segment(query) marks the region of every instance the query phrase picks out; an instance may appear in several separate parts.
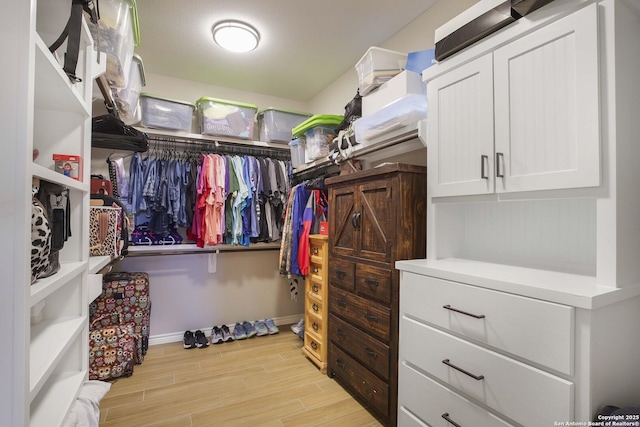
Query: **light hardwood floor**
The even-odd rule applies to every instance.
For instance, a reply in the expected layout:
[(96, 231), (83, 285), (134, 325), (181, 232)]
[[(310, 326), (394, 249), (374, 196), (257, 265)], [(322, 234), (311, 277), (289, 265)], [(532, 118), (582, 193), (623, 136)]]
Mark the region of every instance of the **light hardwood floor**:
[(371, 415), (336, 382), (320, 372), (301, 352), (302, 342), (287, 326), (280, 326), (280, 334), (209, 346), (209, 348), (184, 350), (181, 342), (151, 346), (142, 364), (136, 365), (132, 377), (114, 380), (110, 390), (101, 402), (101, 427), (138, 427), (149, 426), (184, 427), (207, 426), (327, 426), (353, 427), (360, 426), (374, 427), (382, 425)]

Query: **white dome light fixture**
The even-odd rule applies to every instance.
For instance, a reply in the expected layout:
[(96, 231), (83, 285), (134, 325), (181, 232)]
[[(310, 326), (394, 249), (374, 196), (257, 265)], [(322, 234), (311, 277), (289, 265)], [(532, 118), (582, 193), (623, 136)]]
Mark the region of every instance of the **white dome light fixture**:
[(250, 25), (240, 21), (230, 20), (226, 20), (216, 23), (212, 28), (212, 33), (214, 41), (220, 46), (225, 49), (234, 52), (248, 52), (255, 49), (258, 45), (260, 38), (258, 31)]

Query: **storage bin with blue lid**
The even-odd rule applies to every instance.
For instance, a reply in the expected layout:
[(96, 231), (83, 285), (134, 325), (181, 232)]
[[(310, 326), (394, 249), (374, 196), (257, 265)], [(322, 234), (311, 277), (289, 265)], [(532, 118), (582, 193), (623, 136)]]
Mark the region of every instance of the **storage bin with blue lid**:
[(201, 97), (196, 103), (200, 126), (200, 132), (207, 135), (236, 137), (243, 139), (253, 139), (255, 118), (258, 109), (256, 105), (247, 103), (238, 102), (215, 98), (207, 97)]
[(191, 132), (193, 116), (195, 108), (194, 104), (184, 101), (162, 97), (145, 93), (140, 93), (140, 103), (142, 114), (141, 124), (145, 127)]
[(124, 88), (128, 85), (129, 70), (133, 55), (134, 47), (140, 44), (140, 36), (136, 0), (100, 0), (99, 7), (100, 19), (97, 24), (88, 23), (94, 42), (99, 43), (100, 51), (106, 53), (107, 59), (105, 76), (111, 87)]
[(258, 117), (260, 141), (273, 142), (280, 142), (287, 143), (291, 140), (292, 134), (292, 129), (300, 124), (312, 116), (310, 113), (304, 113), (273, 108), (273, 106), (259, 112)]
[(291, 164), (294, 169), (301, 165), (306, 163), (305, 159), (305, 155), (306, 143), (305, 138), (301, 137), (297, 137), (289, 142), (290, 151), (291, 155)]
[(343, 122), (345, 116), (337, 115), (314, 115), (297, 126), (292, 131), (292, 136), (296, 137), (304, 137), (306, 141), (306, 157), (307, 161), (311, 161), (328, 156), (330, 144), (338, 134), (333, 130)]

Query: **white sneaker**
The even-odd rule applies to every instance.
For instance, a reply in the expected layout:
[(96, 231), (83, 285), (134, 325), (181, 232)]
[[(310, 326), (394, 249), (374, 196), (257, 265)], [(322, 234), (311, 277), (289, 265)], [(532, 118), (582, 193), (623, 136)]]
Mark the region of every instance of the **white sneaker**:
[(295, 334), (299, 334), (299, 332), (304, 330), (304, 319), (300, 319), (297, 323), (291, 326), (291, 329)]

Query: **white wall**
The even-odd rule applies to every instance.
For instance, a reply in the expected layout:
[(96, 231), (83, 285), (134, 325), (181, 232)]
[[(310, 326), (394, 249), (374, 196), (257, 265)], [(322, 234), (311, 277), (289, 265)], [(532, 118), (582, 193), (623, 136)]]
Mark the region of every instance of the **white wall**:
[[(151, 324), (151, 340), (180, 339), (184, 330), (189, 329), (208, 328), (208, 333), (213, 325), (270, 317), (287, 320), (302, 316), (304, 310), (301, 284), (298, 301), (290, 300), (288, 279), (278, 276), (278, 251), (263, 252), (221, 253), (218, 259), (218, 272), (214, 274), (207, 273), (207, 255), (178, 255), (132, 258), (127, 258), (115, 267), (121, 271), (146, 271), (150, 274), (152, 307)], [(354, 67), (307, 103), (221, 87), (154, 74), (146, 74), (147, 85), (142, 92), (193, 102), (203, 96), (208, 96), (255, 104), (261, 109), (272, 107), (309, 112), (315, 114), (343, 114), (345, 104), (355, 95), (358, 84), (356, 72)], [(476, 2), (478, 0), (441, 0), (428, 11), (421, 15), (380, 47), (406, 52), (433, 48), (433, 33), (436, 28)], [(92, 164), (104, 174), (104, 158), (94, 158)], [(101, 157), (105, 156), (104, 150), (95, 150)]]

